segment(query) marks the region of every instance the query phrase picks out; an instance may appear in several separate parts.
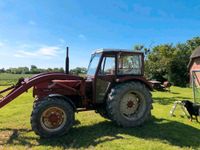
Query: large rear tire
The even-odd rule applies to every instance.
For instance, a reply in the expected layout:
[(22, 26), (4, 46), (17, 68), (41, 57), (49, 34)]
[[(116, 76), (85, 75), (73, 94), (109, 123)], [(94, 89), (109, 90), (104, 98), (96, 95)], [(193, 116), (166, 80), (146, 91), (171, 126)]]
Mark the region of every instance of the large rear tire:
[(152, 105), (152, 101), (151, 94), (148, 88), (143, 84), (139, 82), (131, 82), (127, 83), (123, 83), (116, 86), (112, 88), (107, 100), (107, 111), (111, 119), (119, 125), (125, 127), (132, 127), (140, 125), (143, 123), (150, 117)]
[(54, 97), (50, 98), (48, 98), (42, 101), (39, 101), (34, 107), (31, 116), (31, 122), (32, 130), (38, 135), (45, 138), (50, 137), (60, 136), (66, 134), (73, 125), (74, 121), (74, 111), (72, 106), (66, 101), (62, 99)]

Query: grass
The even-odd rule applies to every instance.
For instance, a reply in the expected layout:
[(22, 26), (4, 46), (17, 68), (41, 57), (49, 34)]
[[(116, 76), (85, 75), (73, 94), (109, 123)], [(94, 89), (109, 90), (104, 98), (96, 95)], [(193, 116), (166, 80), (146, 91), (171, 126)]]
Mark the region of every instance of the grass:
[(200, 124), (195, 121), (191, 122), (186, 118), (188, 117), (182, 115), (181, 109), (178, 107), (175, 112), (176, 116), (174, 117), (170, 117), (169, 113), (174, 101), (179, 100), (192, 98), (192, 90), (188, 88), (171, 87), (171, 92), (152, 92), (154, 101), (152, 115), (153, 115), (152, 119), (147, 122), (142, 126), (134, 128), (122, 128), (117, 126), (111, 122), (101, 117), (93, 111), (83, 112), (76, 114), (77, 124), (70, 130), (68, 134), (62, 137), (51, 139), (41, 139), (35, 135), (30, 126), (30, 116), (32, 109), (33, 98), (31, 96), (31, 90), (19, 97), (8, 105), (0, 110), (0, 148), (5, 149), (59, 149), (103, 149), (101, 150), (110, 149), (132, 149), (130, 150), (137, 149), (145, 150), (150, 149), (156, 150), (165, 149), (173, 150), (184, 149), (200, 149)]
[(30, 77), (33, 75), (31, 74), (14, 74), (4, 73), (0, 73), (0, 83), (1, 87), (3, 85), (8, 85), (15, 84), (18, 80), (18, 79), (22, 77), (27, 78), (25, 77)]

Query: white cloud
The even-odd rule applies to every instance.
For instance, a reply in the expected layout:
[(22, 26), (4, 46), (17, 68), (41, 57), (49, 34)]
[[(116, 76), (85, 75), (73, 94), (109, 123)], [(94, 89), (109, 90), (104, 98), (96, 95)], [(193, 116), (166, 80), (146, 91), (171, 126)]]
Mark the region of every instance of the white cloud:
[(82, 34), (79, 34), (78, 37), (83, 40), (86, 40), (86, 36)]
[(56, 56), (57, 56), (58, 52), (59, 52), (60, 48), (56, 46), (44, 46), (46, 47), (42, 47), (34, 51), (22, 50), (18, 50), (17, 53), (14, 54), (15, 57), (51, 57), (49, 58)]
[(60, 48), (55, 46), (52, 47), (48, 46), (50, 47), (45, 47), (41, 48), (37, 51), (38, 55), (49, 56), (56, 56), (58, 51)]
[(22, 50), (17, 51), (17, 54), (14, 55), (17, 56), (19, 57), (20, 55), (21, 57), (26, 56), (36, 56), (36, 54), (34, 53)]

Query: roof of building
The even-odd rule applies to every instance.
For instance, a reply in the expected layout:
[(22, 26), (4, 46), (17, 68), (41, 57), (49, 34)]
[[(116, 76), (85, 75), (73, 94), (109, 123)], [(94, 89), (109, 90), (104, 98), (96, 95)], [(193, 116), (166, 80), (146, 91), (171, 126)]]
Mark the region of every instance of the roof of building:
[(195, 58), (200, 57), (200, 46), (195, 49), (190, 57), (190, 59), (191, 59)]
[(193, 64), (193, 60), (196, 58), (200, 58), (200, 46), (195, 49), (190, 57), (190, 61), (189, 62), (188, 67), (190, 70), (191, 65)]

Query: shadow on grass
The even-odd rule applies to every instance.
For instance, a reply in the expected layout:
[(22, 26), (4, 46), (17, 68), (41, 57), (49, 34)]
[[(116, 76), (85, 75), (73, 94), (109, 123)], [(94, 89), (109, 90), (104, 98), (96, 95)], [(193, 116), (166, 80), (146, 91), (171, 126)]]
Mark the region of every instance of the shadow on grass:
[[(142, 126), (133, 128), (123, 128), (115, 126), (112, 122), (108, 121), (104, 121), (93, 125), (87, 126), (74, 127), (67, 135), (58, 138), (48, 139), (41, 139), (38, 137), (34, 137), (24, 136), (25, 133), (31, 131), (24, 129), (15, 130), (11, 129), (1, 129), (0, 127), (0, 132), (7, 131), (12, 131), (13, 133), (8, 140), (1, 144), (2, 145), (8, 144), (9, 145), (19, 145), (26, 146), (30, 147), (39, 145), (48, 146), (52, 146), (52, 147), (56, 146), (66, 148), (87, 148), (91, 146), (95, 146), (101, 143), (108, 142), (118, 139), (124, 140), (122, 135), (128, 135), (139, 138), (149, 140), (153, 140), (157, 139), (164, 143), (168, 143), (175, 146), (197, 148), (200, 146), (200, 133), (199, 129), (190, 126), (174, 121), (164, 120), (162, 119), (152, 118), (152, 120), (146, 123)], [(22, 134), (23, 136), (19, 135)]]
[(188, 97), (177, 96), (175, 97), (155, 97), (153, 98), (153, 102), (158, 103), (162, 105), (167, 105), (172, 104), (176, 101), (187, 100), (192, 98)]

